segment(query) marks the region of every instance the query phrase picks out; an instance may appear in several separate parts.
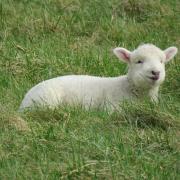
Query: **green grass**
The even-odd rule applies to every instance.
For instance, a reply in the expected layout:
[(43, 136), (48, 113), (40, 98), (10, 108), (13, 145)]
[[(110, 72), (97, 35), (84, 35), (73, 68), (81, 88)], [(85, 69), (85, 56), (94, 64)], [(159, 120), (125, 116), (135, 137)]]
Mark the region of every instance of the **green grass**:
[[(0, 124), (0, 179), (133, 179), (180, 179), (180, 143), (179, 139), (180, 133), (180, 83), (179, 79), (180, 65), (180, 55), (178, 54), (175, 59), (166, 66), (167, 75), (166, 80), (160, 90), (160, 103), (156, 105), (146, 102), (132, 104), (124, 103), (122, 111), (109, 114), (104, 111), (92, 110), (86, 111), (78, 107), (60, 107), (54, 110), (47, 109), (40, 109), (30, 112), (18, 113), (17, 110), (25, 93), (32, 86), (43, 80), (66, 74), (85, 74), (103, 76), (117, 76), (126, 72), (126, 66), (120, 63), (112, 54), (111, 49), (117, 46), (122, 46), (132, 50), (143, 42), (153, 43), (163, 49), (173, 45), (180, 49), (180, 2), (176, 0), (149, 0), (94, 0), (90, 1), (82, 0), (0, 0), (0, 6)], [(27, 122), (30, 130), (23, 131), (22, 125), (16, 125), (21, 119)]]

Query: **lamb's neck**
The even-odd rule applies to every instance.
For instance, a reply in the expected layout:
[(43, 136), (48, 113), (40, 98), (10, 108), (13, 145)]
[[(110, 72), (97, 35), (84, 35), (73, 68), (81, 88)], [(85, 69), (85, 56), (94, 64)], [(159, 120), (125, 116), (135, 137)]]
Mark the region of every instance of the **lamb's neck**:
[(135, 85), (131, 79), (127, 76), (127, 82), (130, 93), (134, 96), (138, 98), (142, 98), (149, 97), (152, 101), (156, 101), (158, 100), (158, 96), (159, 86), (154, 86), (150, 88), (148, 87), (139, 87), (135, 86)]

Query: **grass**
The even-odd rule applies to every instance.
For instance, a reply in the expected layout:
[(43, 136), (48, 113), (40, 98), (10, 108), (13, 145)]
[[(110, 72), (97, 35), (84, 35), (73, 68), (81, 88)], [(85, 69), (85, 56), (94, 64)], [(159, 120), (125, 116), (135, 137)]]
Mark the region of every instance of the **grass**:
[[(157, 106), (148, 102), (130, 104), (124, 102), (122, 112), (117, 112), (110, 114), (104, 111), (92, 110), (86, 111), (79, 107), (60, 107), (54, 110), (47, 109), (40, 109), (30, 112), (18, 113), (17, 110), (24, 95), (30, 87), (43, 80), (66, 74), (85, 74), (103, 76), (115, 76), (126, 73), (126, 66), (120, 63), (112, 54), (111, 49), (117, 46), (123, 46), (131, 50), (143, 42), (153, 43), (164, 49), (172, 45), (180, 47), (180, 22), (180, 4), (178, 0), (149, 1), (141, 0), (104, 0), (100, 1), (70, 0), (0, 0), (0, 7), (0, 121), (0, 179), (133, 179), (179, 179), (180, 155), (180, 144), (179, 140), (180, 130), (180, 86), (179, 77), (180, 67), (179, 54), (166, 66), (167, 72), (166, 80), (160, 90), (160, 102)], [(25, 120), (30, 128), (22, 124)]]

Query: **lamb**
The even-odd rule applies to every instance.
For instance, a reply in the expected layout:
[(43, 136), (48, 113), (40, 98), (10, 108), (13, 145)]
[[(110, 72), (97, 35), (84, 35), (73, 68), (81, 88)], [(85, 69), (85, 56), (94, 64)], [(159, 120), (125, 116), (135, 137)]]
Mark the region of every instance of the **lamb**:
[(145, 44), (140, 46), (132, 52), (124, 48), (120, 47), (113, 49), (114, 54), (122, 61), (128, 64), (128, 74), (117, 77), (99, 77), (84, 75), (71, 75), (58, 77), (44, 81), (38, 84), (28, 91), (23, 100), (20, 106), (19, 110), (21, 111), (25, 109), (34, 107), (34, 105), (42, 106), (46, 105), (52, 108), (56, 107), (63, 104), (73, 105), (77, 105), (79, 104), (86, 108), (95, 107), (106, 107), (111, 110), (114, 110), (118, 108), (120, 103), (124, 100), (135, 99), (142, 99), (146, 97), (150, 98), (153, 102), (158, 100), (158, 93), (159, 87), (165, 79), (165, 64), (175, 56), (177, 52), (177, 47), (170, 47), (163, 51), (154, 45), (152, 44)]

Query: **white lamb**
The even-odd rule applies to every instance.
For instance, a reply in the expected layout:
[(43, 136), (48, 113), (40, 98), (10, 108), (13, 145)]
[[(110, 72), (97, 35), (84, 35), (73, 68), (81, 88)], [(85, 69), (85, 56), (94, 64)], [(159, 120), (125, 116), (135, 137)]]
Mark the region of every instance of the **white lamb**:
[(105, 105), (108, 109), (113, 110), (119, 107), (120, 102), (125, 99), (129, 99), (149, 97), (152, 101), (157, 101), (158, 96), (158, 92), (160, 84), (164, 81), (165, 77), (165, 63), (174, 57), (177, 52), (177, 47), (170, 47), (164, 51), (155, 46), (151, 44), (145, 44), (140, 46), (132, 52), (127, 50), (128, 49), (118, 47), (113, 50), (114, 53), (119, 59), (128, 64), (129, 69), (127, 75), (116, 77), (98, 77), (83, 75), (72, 75), (59, 77), (47, 80), (42, 82), (38, 84), (28, 91), (23, 100), (20, 106), (20, 110), (23, 110), (27, 108), (31, 108), (35, 105), (42, 106), (46, 105), (52, 108), (56, 107), (61, 104), (75, 105), (79, 104), (86, 108), (93, 107), (101, 107)]

